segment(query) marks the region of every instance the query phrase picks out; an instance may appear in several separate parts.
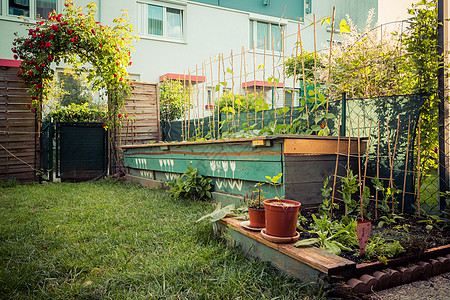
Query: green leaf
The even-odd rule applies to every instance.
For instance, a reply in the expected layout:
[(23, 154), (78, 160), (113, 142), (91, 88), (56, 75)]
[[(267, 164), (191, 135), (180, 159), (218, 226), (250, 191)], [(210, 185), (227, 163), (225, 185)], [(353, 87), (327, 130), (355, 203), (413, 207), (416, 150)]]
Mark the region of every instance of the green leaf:
[(311, 128), (312, 131), (315, 132), (322, 130), (320, 129), (322, 128), (318, 125), (312, 125)]
[(340, 255), (341, 254), (341, 250), (334, 242), (324, 241), (324, 243), (322, 249), (326, 251), (336, 255)]
[(235, 209), (235, 205), (233, 204), (231, 204), (222, 208), (220, 202), (212, 213), (204, 215), (195, 222), (199, 222), (205, 219), (209, 218), (211, 222), (214, 222), (219, 220), (223, 218), (229, 214)]
[(350, 28), (345, 19), (342, 19), (339, 25), (340, 32), (341, 34), (344, 33), (351, 33)]
[(319, 242), (319, 238), (311, 238), (307, 239), (301, 240), (294, 244), (295, 247), (306, 247), (311, 246)]
[(329, 24), (330, 25), (331, 25), (330, 22), (330, 17), (328, 17), (326, 18), (321, 20), (321, 25), (322, 27), (325, 22)]

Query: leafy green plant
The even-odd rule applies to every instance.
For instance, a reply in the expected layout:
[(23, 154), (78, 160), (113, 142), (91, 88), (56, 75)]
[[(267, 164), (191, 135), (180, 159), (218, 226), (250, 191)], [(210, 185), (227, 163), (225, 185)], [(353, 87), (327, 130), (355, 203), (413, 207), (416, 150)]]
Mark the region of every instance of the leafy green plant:
[(391, 258), (405, 251), (405, 250), (398, 241), (389, 241), (384, 239), (380, 237), (376, 237), (371, 238), (366, 246), (365, 252), (368, 259), (376, 257), (381, 261), (386, 263), (386, 258)]
[(15, 187), (19, 185), (19, 181), (15, 178), (17, 177), (9, 177), (2, 180), (0, 180), (0, 188), (8, 188)]
[(160, 116), (161, 120), (168, 121), (172, 121), (178, 119), (182, 117), (186, 110), (191, 108), (192, 104), (189, 106), (190, 101), (189, 100), (191, 92), (188, 87), (184, 87), (180, 80), (169, 80), (165, 78), (159, 87), (160, 95)]
[(189, 166), (187, 171), (185, 171), (181, 177), (177, 178), (172, 182), (167, 182), (170, 188), (169, 193), (172, 198), (179, 199), (186, 199), (198, 201), (208, 200), (212, 198), (212, 194), (211, 193), (212, 187), (211, 183), (212, 179), (204, 176), (200, 175), (197, 168), (193, 168)]
[(428, 232), (432, 231), (433, 230), (437, 230), (441, 231), (448, 225), (447, 223), (448, 221), (444, 219), (442, 219), (437, 215), (427, 215), (427, 219), (418, 221), (418, 223), (422, 223), (426, 225), (425, 228)]
[(244, 197), (244, 202), (249, 208), (260, 209), (264, 209), (264, 205), (262, 201), (266, 198), (264, 197), (263, 193), (265, 193), (261, 190), (261, 186), (265, 183), (257, 183), (256, 186), (257, 186), (257, 190), (251, 192), (250, 196), (249, 197), (247, 193)]
[(320, 215), (330, 217), (331, 215), (331, 211), (335, 209), (339, 209), (339, 207), (338, 203), (332, 201), (330, 197), (332, 191), (332, 187), (328, 187), (330, 176), (328, 176), (325, 180), (321, 189), (323, 198), (322, 202), (319, 206), (319, 211)]
[[(76, 104), (69, 104), (68, 106), (62, 107), (46, 115), (44, 121), (67, 122), (105, 122), (107, 118), (107, 112), (96, 107), (90, 107), (88, 103), (84, 103), (80, 105)], [(122, 115), (119, 116), (122, 117)]]
[(345, 205), (345, 215), (351, 214), (355, 209), (357, 207), (357, 203), (353, 198), (352, 200), (352, 195), (356, 192), (357, 192), (359, 185), (358, 179), (358, 175), (357, 174), (353, 174), (353, 172), (350, 168), (348, 171), (348, 176), (341, 179), (341, 190), (339, 191), (342, 195), (343, 201)]
[(218, 203), (218, 204), (213, 212), (204, 215), (195, 222), (200, 222), (204, 220), (208, 220), (211, 222), (216, 222), (230, 214), (235, 210), (235, 205), (233, 204), (228, 205), (224, 207), (221, 206), (221, 203)]
[(262, 92), (254, 93), (248, 93), (245, 95), (238, 93), (234, 93), (230, 91), (227, 91), (221, 95), (215, 108), (214, 112), (217, 116), (217, 111), (234, 115), (240, 112), (257, 112), (270, 109), (270, 105), (264, 102), (264, 95)]
[(378, 224), (378, 228), (382, 228), (385, 225), (391, 227), (396, 224), (398, 220), (402, 220), (405, 218), (403, 217), (395, 214), (389, 213), (388, 215), (382, 216), (381, 215), (380, 220)]
[(283, 184), (278, 181), (282, 178), (283, 173), (279, 173), (278, 175), (272, 177), (268, 176), (265, 176), (265, 178), (269, 180), (265, 182), (273, 186), (277, 195), (277, 197), (275, 198), (279, 199), (280, 197), (280, 195), (278, 193), (277, 186), (279, 186)]

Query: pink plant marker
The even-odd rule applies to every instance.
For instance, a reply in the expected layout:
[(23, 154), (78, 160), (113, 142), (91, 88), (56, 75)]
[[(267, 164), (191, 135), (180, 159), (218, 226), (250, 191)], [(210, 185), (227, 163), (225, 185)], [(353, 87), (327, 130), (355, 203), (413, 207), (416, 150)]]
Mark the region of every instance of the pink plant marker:
[(363, 257), (365, 254), (365, 249), (369, 239), (371, 232), (371, 221), (358, 221), (357, 224), (357, 236), (360, 248), (360, 257)]

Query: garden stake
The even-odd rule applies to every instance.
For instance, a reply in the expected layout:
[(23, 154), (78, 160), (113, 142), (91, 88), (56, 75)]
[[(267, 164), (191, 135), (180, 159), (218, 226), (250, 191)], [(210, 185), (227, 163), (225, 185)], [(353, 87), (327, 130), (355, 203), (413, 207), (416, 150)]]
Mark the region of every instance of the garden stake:
[[(389, 158), (388, 156), (390, 168), (389, 187), (392, 188), (393, 188), (393, 177), (392, 179), (393, 174), (392, 169), (393, 169), (392, 162), (391, 151), (390, 142), (390, 138), (389, 125), (388, 120), (386, 120), (387, 132), (388, 146), (388, 150)], [(394, 213), (394, 195), (392, 195), (392, 213)]]
[[(264, 44), (263, 61), (263, 88), (262, 86), (263, 100), (265, 96), (265, 70), (266, 52), (266, 37), (264, 37)], [(262, 111), (261, 128), (264, 128), (264, 116), (265, 112), (264, 107), (264, 99), (263, 102), (263, 107)], [(295, 82), (294, 80), (294, 84), (295, 86)]]
[[(399, 133), (399, 127), (400, 117), (398, 114), (398, 118), (396, 136), (394, 147), (394, 150), (392, 158), (391, 171), (391, 180), (393, 180), (393, 176), (394, 160), (396, 154), (396, 150)], [(394, 194), (392, 197), (392, 210), (394, 214), (394, 201), (395, 203)], [(392, 185), (393, 187), (393, 183), (392, 181)]]
[(333, 207), (335, 196), (334, 198), (335, 193), (336, 183), (338, 166), (340, 150), (340, 124), (341, 120), (339, 116), (338, 123), (338, 135), (337, 146), (336, 157), (335, 170), (333, 182), (332, 197), (331, 199), (332, 201), (331, 209), (330, 214), (331, 218), (333, 215)]
[[(306, 81), (304, 59), (303, 52), (303, 48), (302, 44), (301, 37), (300, 23), (298, 23), (298, 34), (300, 47), (301, 59), (302, 63), (302, 67), (303, 87), (303, 91), (305, 103), (305, 111), (308, 116), (308, 104), (306, 88)], [(309, 129), (310, 126), (309, 121), (309, 117), (307, 120), (307, 128)]]
[[(206, 103), (208, 102), (205, 102), (205, 92), (207, 95), (207, 81), (205, 65), (206, 65), (206, 61), (203, 61), (202, 64), (202, 74), (205, 78), (205, 80), (203, 84), (202, 85), (203, 89), (202, 87), (203, 94), (202, 92), (203, 111), (203, 115), (205, 115), (206, 111)], [(208, 124), (210, 127), (211, 130), (211, 116), (212, 115), (208, 114)], [(202, 123), (202, 134), (204, 131), (204, 126)]]
[[(334, 31), (335, 17), (335, 13), (336, 9), (334, 5), (333, 7), (332, 18), (331, 30), (330, 39), (330, 43), (329, 62), (329, 66), (331, 66), (332, 49), (333, 37)], [(329, 111), (329, 110), (330, 91), (328, 87), (328, 93), (326, 105), (326, 113), (330, 112)], [(329, 85), (331, 81), (331, 68), (329, 68), (328, 71), (328, 75), (327, 84)], [(327, 121), (329, 120), (325, 120), (327, 126)]]
[[(313, 25), (314, 43), (314, 94), (315, 100), (314, 98), (315, 108), (317, 105), (317, 58), (316, 31), (316, 21), (315, 14), (313, 14)], [(317, 119), (317, 110), (315, 110), (315, 116)]]
[[(213, 104), (213, 108), (215, 103), (214, 98), (214, 90), (213, 72), (212, 59), (210, 56), (210, 62), (211, 80), (211, 101)], [(212, 112), (213, 119), (212, 134), (212, 138), (214, 139), (216, 138), (215, 129), (215, 118), (214, 109)], [(218, 103), (217, 105), (217, 110), (218, 108)], [(210, 127), (211, 129), (211, 124)]]
[[(283, 108), (286, 107), (285, 102), (285, 80), (286, 75), (285, 74), (285, 32), (284, 30), (280, 33), (282, 33), (282, 45), (283, 51), (282, 49), (283, 63)], [(283, 111), (283, 124), (285, 124), (286, 120), (286, 113), (287, 112)], [(292, 117), (292, 110), (291, 112), (291, 119)]]
[[(187, 126), (186, 119), (186, 105), (187, 105), (185, 101), (183, 105), (184, 107), (184, 118), (183, 122), (184, 124), (184, 132), (183, 130), (183, 126), (182, 128), (183, 140), (187, 139), (186, 138), (186, 130)], [(183, 84), (183, 91), (184, 95), (186, 91), (185, 87), (185, 84)], [(185, 76), (186, 74), (184, 70), (183, 77), (183, 81), (185, 78)]]
[[(351, 151), (350, 147), (351, 143), (351, 118), (349, 118), (349, 135), (348, 139), (347, 156), (347, 180), (349, 177), (350, 159)], [(348, 209), (346, 202), (345, 205), (345, 215), (347, 215)]]
[[(273, 69), (272, 78), (273, 76), (272, 85), (272, 108), (275, 109), (275, 88), (276, 81), (275, 80), (275, 60), (274, 49), (275, 49), (274, 47), (275, 43), (273, 35), (272, 37), (272, 51), (273, 65)], [(275, 110), (274, 117), (275, 125), (277, 122), (277, 113)]]
[[(190, 118), (191, 104), (191, 99), (192, 95), (191, 90), (191, 76), (190, 69), (188, 69), (189, 79), (189, 91), (188, 108), (188, 118), (187, 122), (188, 126), (187, 135), (187, 140), (191, 139), (190, 138), (190, 124), (191, 116)], [(195, 116), (194, 118), (194, 127), (195, 125)], [(185, 78), (184, 79), (185, 81)]]
[(410, 124), (411, 118), (409, 115), (408, 126), (408, 132), (407, 141), (407, 145), (406, 149), (407, 149), (406, 153), (405, 168), (404, 182), (403, 186), (402, 201), (402, 213), (404, 213), (404, 207), (405, 195), (406, 185), (407, 173), (408, 161), (409, 149), (410, 131)]
[(255, 111), (255, 117), (254, 124), (256, 124), (255, 128), (257, 129), (258, 128), (257, 123), (257, 117), (256, 100), (256, 54), (255, 41), (253, 41), (253, 69), (254, 77), (253, 88), (254, 86), (253, 92), (255, 96), (255, 101), (254, 105)]
[(367, 166), (369, 158), (369, 152), (370, 146), (371, 134), (372, 118), (370, 121), (368, 140), (368, 141), (366, 145), (366, 157), (364, 169), (363, 182), (363, 192), (365, 189), (366, 176), (367, 170)]
[[(379, 171), (379, 160), (380, 142), (380, 121), (378, 121), (378, 135), (377, 152), (377, 178), (379, 179), (380, 176)], [(378, 219), (378, 192), (376, 189), (375, 196), (375, 219)]]
[[(197, 92), (196, 96), (197, 110), (197, 119), (198, 117), (197, 125), (196, 129), (199, 130), (200, 128), (200, 112), (199, 95), (199, 90), (198, 73), (198, 66), (196, 63), (196, 70), (195, 74), (196, 78), (196, 86)], [(203, 137), (203, 133), (202, 131), (200, 137)]]
[[(421, 215), (420, 200), (420, 178), (421, 174), (420, 165), (420, 145), (421, 141), (420, 134), (417, 137), (418, 139), (417, 162), (418, 175), (417, 176), (417, 201), (418, 213), (418, 217), (422, 216)], [(421, 127), (421, 117), (419, 117), (418, 132), (420, 133)]]
[[(247, 119), (247, 126), (250, 127), (249, 118), (249, 111), (248, 98), (247, 83), (245, 86), (245, 97), (246, 101)], [(245, 59), (246, 53), (245, 55), (244, 47), (241, 48), (243, 48), (244, 56), (244, 83), (246, 83), (247, 79), (246, 64)], [(253, 45), (254, 47), (254, 43), (253, 41)], [(254, 50), (255, 52), (255, 49)]]
[[(217, 89), (217, 110), (217, 114), (218, 128), (217, 137), (219, 140), (220, 136), (221, 128), (220, 123), (221, 119), (220, 121), (220, 55), (219, 53), (218, 60), (218, 75), (217, 82), (218, 82), (214, 91)], [(216, 88), (219, 87), (218, 89)]]
[(358, 135), (357, 139), (358, 145), (358, 171), (359, 177), (358, 175), (359, 181), (360, 200), (361, 217), (361, 221), (364, 221), (363, 210), (362, 192), (361, 175), (361, 171), (360, 152), (360, 119), (358, 115)]
[[(226, 78), (226, 72), (224, 62), (224, 55), (222, 52), (221, 57), (222, 55), (222, 61), (223, 77), (224, 75), (223, 80), (224, 86), (222, 90), (222, 96), (226, 91), (227, 93)], [(226, 112), (226, 116), (227, 132), (229, 132), (229, 121), (228, 123), (229, 117), (229, 113), (227, 109)], [(219, 57), (219, 65), (220, 63), (220, 55)], [(220, 82), (219, 83), (220, 85)]]
[(234, 134), (235, 126), (235, 102), (234, 89), (235, 91), (234, 82), (234, 63), (233, 54), (233, 50), (231, 50), (231, 69), (232, 91), (232, 107), (233, 111), (232, 118), (232, 128)]
[[(299, 27), (298, 28), (296, 46), (296, 48), (294, 62), (294, 66), (293, 85), (292, 93), (291, 110), (290, 122), (292, 125), (293, 119), (294, 100), (295, 98), (295, 89), (296, 77), (297, 73), (296, 72), (298, 56), (298, 52), (299, 36), (300, 32)], [(298, 26), (301, 25), (298, 22)]]
[[(242, 77), (243, 59), (243, 48), (242, 46), (241, 53), (240, 66), (239, 83), (239, 91), (242, 87)], [(240, 130), (240, 111), (241, 105), (240, 100), (239, 98), (238, 115), (238, 130)]]

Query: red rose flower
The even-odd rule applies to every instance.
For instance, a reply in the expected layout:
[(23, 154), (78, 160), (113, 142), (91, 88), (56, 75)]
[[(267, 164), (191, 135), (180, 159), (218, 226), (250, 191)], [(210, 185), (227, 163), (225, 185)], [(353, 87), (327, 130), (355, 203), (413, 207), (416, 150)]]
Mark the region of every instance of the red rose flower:
[(17, 60), (18, 58), (18, 56), (16, 55), (14, 55), (14, 59)]

